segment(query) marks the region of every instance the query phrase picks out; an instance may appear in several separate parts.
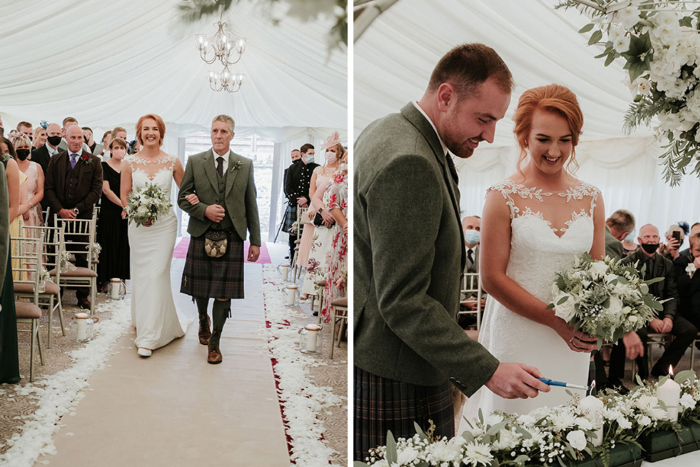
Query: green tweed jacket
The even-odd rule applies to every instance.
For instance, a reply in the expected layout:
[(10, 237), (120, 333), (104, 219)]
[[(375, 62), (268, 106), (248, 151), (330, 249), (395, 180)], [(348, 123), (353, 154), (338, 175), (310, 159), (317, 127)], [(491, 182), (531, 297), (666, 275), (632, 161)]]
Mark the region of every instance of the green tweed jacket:
[(460, 294), (460, 276), (465, 264), (464, 241), (460, 218), (458, 187), (451, 177), (440, 142), (430, 123), (411, 102), (400, 111), (374, 122), (360, 135), (355, 144), (354, 208), (354, 363), (361, 369), (382, 377), (423, 386), (437, 386), (449, 379), (469, 397), (490, 379), (500, 363), (486, 349), (468, 337), (456, 323)]
[(624, 248), (621, 242), (614, 237), (606, 225), (605, 232), (605, 255), (615, 259), (621, 259), (624, 254)]
[[(209, 150), (189, 157), (181, 184), (178, 200), (179, 207), (190, 215), (188, 231), (193, 237), (200, 237), (215, 223), (205, 216), (206, 209), (209, 205), (218, 204), (225, 207), (239, 236), (244, 240), (250, 231), (250, 243), (257, 246), (261, 245), (260, 228), (252, 161), (233, 152), (229, 152), (229, 161), (227, 171), (225, 198), (221, 199), (218, 187), (218, 176), (214, 159), (213, 150)], [(200, 202), (193, 206), (184, 198), (191, 193), (196, 194)]]

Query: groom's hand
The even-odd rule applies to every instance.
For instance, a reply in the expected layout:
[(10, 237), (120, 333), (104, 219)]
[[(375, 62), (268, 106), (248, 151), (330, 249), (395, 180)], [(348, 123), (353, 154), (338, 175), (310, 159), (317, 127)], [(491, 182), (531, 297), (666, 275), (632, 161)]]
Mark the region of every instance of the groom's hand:
[(77, 218), (77, 215), (74, 210), (65, 209), (61, 209), (58, 213), (61, 218), (66, 219), (73, 219)]
[(644, 356), (644, 346), (640, 338), (636, 332), (634, 331), (624, 335), (622, 340), (625, 346), (626, 353), (626, 357), (631, 360)]
[(250, 245), (249, 249), (248, 260), (250, 262), (255, 262), (258, 260), (260, 253), (260, 247), (255, 245)]
[(205, 216), (214, 222), (218, 223), (222, 221), (225, 215), (225, 210), (221, 205), (214, 204), (207, 207), (205, 211)]
[(523, 398), (523, 399), (537, 397), (538, 391), (545, 392), (550, 392), (550, 387), (537, 379), (535, 378), (543, 378), (538, 369), (524, 364), (516, 363), (500, 363), (496, 371), (486, 385), (492, 392), (501, 397), (508, 399)]

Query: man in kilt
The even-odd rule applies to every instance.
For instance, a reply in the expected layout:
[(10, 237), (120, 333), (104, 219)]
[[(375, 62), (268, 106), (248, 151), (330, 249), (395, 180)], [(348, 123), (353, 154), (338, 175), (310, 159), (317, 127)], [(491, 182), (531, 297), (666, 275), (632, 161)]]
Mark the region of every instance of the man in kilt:
[[(181, 209), (190, 215), (188, 228), (191, 238), (181, 283), (181, 292), (193, 297), (199, 311), (199, 340), (202, 345), (208, 345), (208, 363), (214, 364), (221, 363), (223, 357), (218, 346), (226, 319), (230, 317), (231, 299), (244, 298), (244, 241), (250, 232), (250, 244), (248, 261), (255, 262), (259, 257), (261, 241), (258, 211), (252, 161), (230, 151), (230, 143), (234, 135), (234, 120), (225, 114), (214, 118), (211, 131), (212, 149), (189, 157), (181, 185), (178, 202)], [(205, 237), (225, 239), (227, 243), (225, 253), (219, 257), (211, 257), (204, 248), (208, 241)], [(214, 298), (213, 312), (213, 333), (210, 329), (210, 321), (207, 311), (210, 298)]]
[(320, 165), (314, 162), (315, 150), (313, 145), (306, 143), (300, 147), (301, 159), (293, 163), (287, 170), (285, 181), (285, 193), (288, 199), (288, 206), (286, 211), (282, 231), (289, 233), (290, 259), (290, 264), (293, 259), (295, 244), (299, 234), (299, 228), (292, 229), (292, 225), (297, 219), (297, 211), (299, 207), (308, 207), (310, 201), (309, 194), (310, 183), (314, 169)]

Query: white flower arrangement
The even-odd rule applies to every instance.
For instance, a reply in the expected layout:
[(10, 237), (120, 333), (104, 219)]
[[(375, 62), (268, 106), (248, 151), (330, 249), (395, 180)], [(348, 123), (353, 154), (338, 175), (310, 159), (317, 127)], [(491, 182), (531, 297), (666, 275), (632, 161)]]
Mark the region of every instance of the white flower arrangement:
[(164, 215), (168, 213), (172, 207), (169, 195), (161, 188), (157, 184), (147, 182), (144, 188), (132, 191), (128, 197), (126, 210), (130, 222), (134, 222), (137, 226), (141, 226), (150, 221), (155, 222), (159, 215)]
[(556, 8), (578, 8), (592, 17), (592, 21), (578, 32), (585, 33), (592, 31), (588, 45), (599, 44), (604, 46), (604, 51), (595, 58), (605, 58), (605, 67), (621, 56), (625, 61), (624, 69), (629, 70), (628, 85), (634, 97), (625, 119), (626, 130), (631, 130), (641, 125), (648, 125), (653, 117), (658, 117), (658, 125), (653, 129), (658, 140), (668, 141), (662, 159), (665, 166), (664, 179), (677, 186), (689, 163), (696, 161), (691, 173), (700, 174), (700, 88), (696, 89), (700, 76), (700, 36), (698, 28), (698, 12), (687, 2), (656, 0), (643, 1), (639, 0), (564, 0)]
[[(656, 396), (656, 389), (666, 381), (664, 377), (657, 383), (638, 386), (627, 395), (608, 390), (597, 397), (602, 405), (602, 419), (585, 407), (586, 400), (575, 394), (569, 404), (551, 408), (545, 407), (536, 409), (525, 415), (494, 413), (485, 417), (480, 412), (478, 420), (469, 423), (469, 427), (462, 435), (449, 439), (434, 439), (431, 428), (426, 434), (416, 423), (416, 433), (412, 438), (395, 440), (392, 434), (388, 433), (386, 445), (372, 450), (366, 464), (355, 462), (355, 466), (364, 465), (391, 467), (414, 466), (436, 466), (443, 467), (509, 465), (521, 466), (538, 465), (568, 465), (583, 460), (585, 456), (606, 458), (605, 452), (619, 444), (637, 444), (640, 436), (663, 430), (679, 430), (683, 421), (700, 423), (700, 382), (692, 370), (678, 373), (675, 379), (681, 386), (681, 393), (678, 422), (669, 422), (664, 404)], [(604, 438), (594, 446), (593, 439), (599, 427)]]
[(94, 243), (89, 244), (91, 245), (86, 245), (86, 249), (90, 252), (92, 260), (93, 261), (97, 261), (102, 250), (102, 248), (100, 244), (96, 242)]
[(616, 342), (625, 334), (641, 329), (656, 316), (655, 312), (663, 309), (661, 305), (649, 292), (649, 285), (662, 279), (643, 280), (637, 270), (632, 266), (623, 266), (619, 260), (606, 257), (602, 260), (593, 260), (587, 252), (577, 257), (571, 269), (558, 273), (553, 289), (553, 301), (547, 309), (555, 308), (555, 315), (592, 337), (598, 337), (599, 348), (603, 341)]
[(65, 271), (73, 264), (69, 262), (71, 258), (71, 253), (65, 250), (61, 252), (59, 260), (59, 267), (61, 271)]
[(694, 263), (692, 262), (687, 265), (685, 270), (689, 277), (692, 279), (693, 276), (696, 271), (696, 267)]

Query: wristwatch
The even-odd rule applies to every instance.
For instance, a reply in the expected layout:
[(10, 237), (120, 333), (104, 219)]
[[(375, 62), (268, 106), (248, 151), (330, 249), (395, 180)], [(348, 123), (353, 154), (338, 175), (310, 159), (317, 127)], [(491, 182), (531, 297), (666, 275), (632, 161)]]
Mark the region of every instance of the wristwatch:
[(77, 215), (79, 214), (79, 210), (77, 207), (73, 209), (74, 213)]
[(323, 207), (320, 207), (318, 211), (318, 213), (322, 213), (323, 209)]

